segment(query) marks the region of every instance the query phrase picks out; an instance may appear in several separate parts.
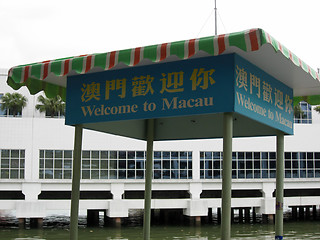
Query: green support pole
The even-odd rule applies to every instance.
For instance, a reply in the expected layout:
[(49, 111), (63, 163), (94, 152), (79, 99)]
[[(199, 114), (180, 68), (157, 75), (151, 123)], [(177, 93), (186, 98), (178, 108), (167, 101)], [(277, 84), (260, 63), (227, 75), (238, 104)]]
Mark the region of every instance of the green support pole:
[(276, 172), (276, 206), (275, 227), (275, 239), (279, 240), (283, 239), (283, 202), (284, 192), (283, 188), (284, 184), (284, 133), (279, 131), (277, 134), (277, 151)]
[(153, 152), (154, 130), (154, 119), (148, 119), (147, 122), (147, 152), (146, 161), (145, 182), (145, 190), (144, 211), (144, 228), (143, 226), (144, 234), (144, 240), (148, 240), (150, 239), (150, 235), (151, 213), (151, 201), (152, 185), (152, 181), (153, 159)]
[(70, 231), (70, 240), (77, 240), (78, 238), (78, 219), (79, 205), (80, 187), (80, 183), (81, 163), (81, 159), (82, 137), (82, 125), (76, 125), (75, 128), (74, 153), (73, 151), (73, 167), (72, 188), (71, 198)]
[(231, 196), (232, 174), (232, 148), (233, 126), (233, 117), (232, 113), (224, 113), (223, 134), (223, 164), (222, 187), (222, 208), (221, 231), (221, 240), (229, 240), (231, 237)]

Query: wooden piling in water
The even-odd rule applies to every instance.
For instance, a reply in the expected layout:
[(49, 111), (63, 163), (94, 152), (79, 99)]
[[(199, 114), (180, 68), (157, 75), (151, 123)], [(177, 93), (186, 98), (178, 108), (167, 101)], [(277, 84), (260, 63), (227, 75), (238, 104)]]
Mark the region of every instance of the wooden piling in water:
[(297, 207), (296, 206), (292, 206), (291, 209), (292, 209), (291, 212), (292, 220), (296, 221), (297, 219), (297, 215), (298, 217), (297, 212)]
[(243, 223), (243, 208), (239, 208), (239, 223)]
[(252, 207), (252, 222), (254, 223), (258, 222), (255, 220), (257, 220), (256, 215), (256, 211), (255, 207)]
[(250, 223), (250, 208), (244, 208), (245, 214), (245, 221), (246, 223)]
[(219, 224), (221, 224), (221, 208), (217, 208), (217, 219)]
[(300, 206), (299, 209), (299, 220), (304, 220), (304, 207)]
[(313, 207), (313, 220), (317, 220), (317, 208), (315, 204)]

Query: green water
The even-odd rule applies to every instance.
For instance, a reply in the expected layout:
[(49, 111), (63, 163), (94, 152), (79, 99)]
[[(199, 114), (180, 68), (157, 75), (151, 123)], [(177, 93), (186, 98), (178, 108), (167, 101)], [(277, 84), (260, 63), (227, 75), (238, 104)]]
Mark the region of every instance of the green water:
[[(204, 225), (200, 226), (155, 226), (151, 227), (151, 239), (155, 240), (164, 239), (171, 239), (194, 240), (198, 239), (203, 240), (220, 239), (220, 225)], [(42, 229), (19, 229), (15, 227), (9, 228), (0, 228), (0, 240), (38, 240), (43, 239), (48, 240), (69, 239), (69, 232), (68, 227), (46, 227)], [(141, 226), (135, 227), (126, 226), (121, 228), (101, 227), (94, 228), (84, 227), (79, 227), (79, 240), (103, 240), (123, 239), (140, 240), (143, 238), (143, 229)], [(274, 225), (270, 224), (232, 224), (232, 239), (274, 239)], [(318, 221), (310, 222), (286, 222), (284, 225), (284, 239), (320, 239), (320, 222)]]

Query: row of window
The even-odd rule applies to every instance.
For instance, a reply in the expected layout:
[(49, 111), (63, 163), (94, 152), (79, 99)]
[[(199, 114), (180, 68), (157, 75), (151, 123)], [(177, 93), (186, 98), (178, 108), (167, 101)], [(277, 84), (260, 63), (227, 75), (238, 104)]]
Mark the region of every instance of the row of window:
[[(144, 179), (145, 173), (145, 163), (146, 155), (145, 151), (82, 151), (81, 172), (81, 179)], [(178, 151), (154, 151), (153, 174), (154, 179), (192, 179), (192, 152)], [(71, 179), (72, 159), (72, 151), (68, 150), (40, 150), (40, 162), (39, 175), (40, 179)]]
[[(276, 152), (233, 152), (232, 159), (232, 178), (237, 179), (267, 178), (276, 178)], [(285, 178), (320, 178), (320, 152), (285, 152)], [(200, 179), (220, 179), (222, 175), (223, 152), (200, 152)]]
[[(144, 179), (145, 173), (145, 161), (146, 155), (145, 151), (83, 151), (81, 163), (81, 179)], [(236, 179), (276, 178), (276, 152), (233, 152), (232, 167), (232, 177)], [(154, 151), (153, 179), (192, 179), (192, 151)], [(73, 150), (40, 150), (39, 157), (39, 179), (72, 179), (72, 166)], [(285, 160), (284, 165), (286, 178), (320, 178), (320, 152), (285, 152)], [(11, 149), (2, 149), (0, 152), (0, 178), (5, 179), (23, 179), (25, 167), (25, 150)], [(223, 152), (211, 152), (200, 152), (200, 179), (221, 179), (223, 166)]]

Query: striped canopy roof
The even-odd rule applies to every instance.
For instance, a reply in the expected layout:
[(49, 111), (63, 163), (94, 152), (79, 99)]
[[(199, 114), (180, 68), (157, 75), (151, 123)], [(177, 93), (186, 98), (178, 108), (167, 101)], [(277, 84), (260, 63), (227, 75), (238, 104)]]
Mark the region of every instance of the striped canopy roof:
[[(320, 85), (319, 74), (284, 46), (262, 29), (252, 29), (250, 30), (234, 33), (188, 40), (136, 48), (105, 53), (83, 55), (67, 58), (46, 61), (14, 67), (9, 70), (7, 82), (12, 88), (17, 90), (22, 86), (26, 86), (29, 90), (31, 94), (35, 94), (43, 90), (49, 98), (59, 94), (64, 100), (66, 93), (66, 77), (72, 75), (111, 70), (139, 65), (146, 65), (166, 61), (172, 61), (184, 59), (208, 56), (214, 56), (231, 53), (237, 53), (266, 72), (293, 89), (296, 102), (302, 99), (309, 101), (312, 104), (320, 104)], [(310, 96), (302, 98), (297, 96)]]

